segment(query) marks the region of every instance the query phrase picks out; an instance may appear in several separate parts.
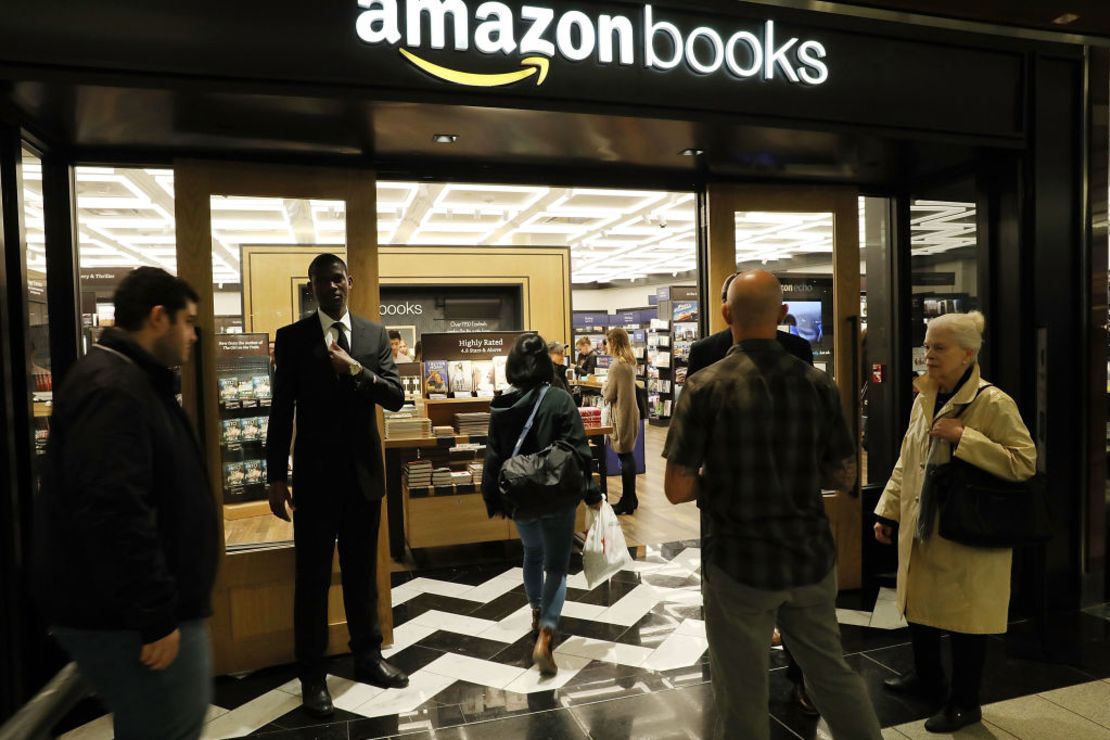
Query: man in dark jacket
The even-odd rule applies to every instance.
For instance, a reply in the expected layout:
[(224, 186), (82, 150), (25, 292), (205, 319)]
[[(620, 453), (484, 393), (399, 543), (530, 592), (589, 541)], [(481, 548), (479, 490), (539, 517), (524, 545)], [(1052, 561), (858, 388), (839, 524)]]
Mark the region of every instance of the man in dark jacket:
[[(384, 688), (403, 688), (409, 678), (381, 656), (382, 635), (378, 617), (377, 546), (384, 485), (383, 461), (377, 423), (376, 405), (396, 412), (404, 404), (404, 394), (385, 327), (348, 312), (348, 296), (353, 284), (344, 261), (332, 253), (316, 256), (307, 270), (319, 310), (302, 320), (278, 330), (275, 340), (275, 372), (267, 444), (270, 507), (275, 516), (289, 521), (288, 507), (293, 506), (296, 571), (294, 606), (295, 655), (298, 661), (305, 709), (316, 716), (331, 716), (334, 707), (327, 687), (324, 658), (328, 643), (328, 601), (334, 553), (338, 545), (344, 605), (356, 680)], [(293, 485), (288, 487), (288, 457), (293, 445)], [(292, 443), (295, 417), (296, 443)]]
[(218, 558), (217, 512), (200, 448), (190, 423), (177, 402), (175, 368), (186, 362), (196, 337), (197, 294), (185, 282), (157, 268), (139, 268), (124, 278), (114, 297), (116, 322), (75, 366), (55, 397), (43, 490), (37, 501), (34, 571), (39, 600), (57, 638), (114, 715), (115, 738), (196, 738), (200, 736), (211, 697), (209, 640), (203, 619), (210, 615), (210, 599)]
[[(688, 377), (724, 358), (734, 344), (730, 327), (699, 340), (691, 344), (688, 361)], [(813, 365), (813, 355), (810, 343), (802, 337), (779, 330), (776, 334), (776, 339), (788, 353), (797, 357), (808, 364)], [(724, 280), (721, 292), (721, 302), (726, 305), (729, 287), (739, 273), (733, 273)]]

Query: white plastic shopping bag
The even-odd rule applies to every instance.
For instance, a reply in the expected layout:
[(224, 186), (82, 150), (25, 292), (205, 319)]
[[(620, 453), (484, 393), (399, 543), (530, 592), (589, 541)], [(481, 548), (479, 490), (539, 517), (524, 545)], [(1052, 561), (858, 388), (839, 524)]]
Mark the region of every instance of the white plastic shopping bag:
[(583, 551), (584, 572), (588, 585), (591, 590), (601, 583), (608, 580), (620, 570), (632, 562), (619, 520), (612, 507), (608, 502), (603, 502), (600, 510), (587, 509), (589, 529), (586, 535)]

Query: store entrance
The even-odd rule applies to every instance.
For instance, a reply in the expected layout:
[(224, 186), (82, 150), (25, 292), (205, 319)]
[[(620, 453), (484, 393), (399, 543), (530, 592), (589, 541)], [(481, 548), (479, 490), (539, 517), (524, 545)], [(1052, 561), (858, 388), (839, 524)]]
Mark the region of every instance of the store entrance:
[[(708, 252), (706, 281), (710, 307), (720, 303), (720, 286), (733, 271), (760, 268), (774, 273), (784, 285), (784, 299), (790, 308), (785, 325), (779, 329), (809, 341), (815, 366), (828, 372), (837, 383), (848, 418), (859, 439), (859, 389), (864, 378), (860, 348), (861, 310), (860, 203), (858, 190), (851, 188), (711, 184), (707, 189)], [(861, 539), (862, 516), (858, 480), (852, 491), (825, 491), (824, 503), (838, 548), (838, 581), (841, 589), (860, 588), (862, 580)], [(726, 330), (724, 320), (719, 310), (709, 309), (709, 332)]]
[[(200, 293), (199, 350), (192, 366), (183, 370), (183, 401), (202, 433), (214, 496), (223, 514), (219, 521), (225, 547), (213, 598), (212, 634), (216, 674), (238, 673), (293, 661), (294, 559), (292, 525), (271, 515), (266, 500), (266, 427), (269, 414), (273, 340), (277, 329), (300, 319), (313, 308), (306, 304), (307, 268), (314, 255), (325, 252), (344, 254), (354, 283), (349, 297), (352, 314), (378, 318), (379, 276), (374, 172), (195, 161), (175, 164), (175, 204), (178, 272)], [(346, 651), (347, 633), (336, 560), (329, 600), (329, 653)], [(378, 538), (378, 591), (389, 594), (386, 533), (383, 525)], [(392, 614), (388, 598), (379, 600), (379, 615), (386, 644), (392, 642)], [(274, 228), (284, 235), (275, 244)]]

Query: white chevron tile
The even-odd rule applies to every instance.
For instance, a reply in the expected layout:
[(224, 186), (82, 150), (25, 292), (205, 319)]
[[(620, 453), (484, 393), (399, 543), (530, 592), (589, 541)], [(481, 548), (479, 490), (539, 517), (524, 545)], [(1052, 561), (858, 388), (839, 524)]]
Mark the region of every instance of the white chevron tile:
[(423, 668), (426, 672), (493, 688), (504, 689), (524, 673), (526, 669), (452, 653), (447, 653)]
[(422, 670), (410, 675), (409, 685), (403, 689), (387, 689), (364, 703), (347, 711), (369, 718), (409, 713), (432, 699), (455, 682), (455, 678)]
[(411, 588), (419, 589), (424, 593), (428, 593), (443, 596), (457, 598), (462, 594), (473, 589), (473, 586), (434, 579), (419, 577), (409, 582)]
[(665, 671), (688, 667), (697, 663), (708, 648), (708, 640), (703, 637), (696, 637), (683, 634), (672, 633), (663, 642), (644, 662), (640, 667), (656, 671)]
[(654, 651), (650, 648), (576, 636), (569, 636), (557, 647), (555, 652), (560, 655), (565, 654), (578, 657), (633, 667), (639, 667)]
[(481, 619), (453, 613), (434, 610), (430, 610), (409, 621), (414, 624), (465, 635), (475, 635), (498, 624), (490, 620)]
[(299, 696), (275, 689), (219, 717), (206, 725), (203, 736), (204, 740), (219, 740), (247, 735), (272, 722), (276, 719), (292, 711), (302, 704)]
[(556, 657), (557, 673), (553, 676), (545, 677), (540, 674), (538, 667), (532, 666), (505, 688), (506, 692), (525, 694), (554, 690), (562, 688), (579, 672), (592, 661), (588, 658), (583, 658), (572, 655), (559, 653)]

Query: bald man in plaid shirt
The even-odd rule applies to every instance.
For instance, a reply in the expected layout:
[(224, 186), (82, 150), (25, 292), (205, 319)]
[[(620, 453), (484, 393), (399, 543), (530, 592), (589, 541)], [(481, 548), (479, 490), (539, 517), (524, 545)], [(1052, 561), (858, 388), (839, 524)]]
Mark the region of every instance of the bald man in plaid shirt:
[(715, 738), (769, 739), (768, 708), (769, 640), (776, 624), (805, 674), (810, 695), (836, 739), (878, 740), (882, 733), (862, 681), (844, 661), (836, 615), (836, 548), (824, 510), (821, 488), (851, 488), (856, 476), (855, 451), (836, 388), (828, 376), (787, 353), (774, 337), (786, 310), (777, 278), (761, 270), (740, 275), (731, 286), (723, 311), (736, 343), (726, 358), (691, 377), (674, 413), (664, 450), (666, 496), (675, 505), (700, 498), (711, 523), (703, 567), (706, 625), (717, 712)]

